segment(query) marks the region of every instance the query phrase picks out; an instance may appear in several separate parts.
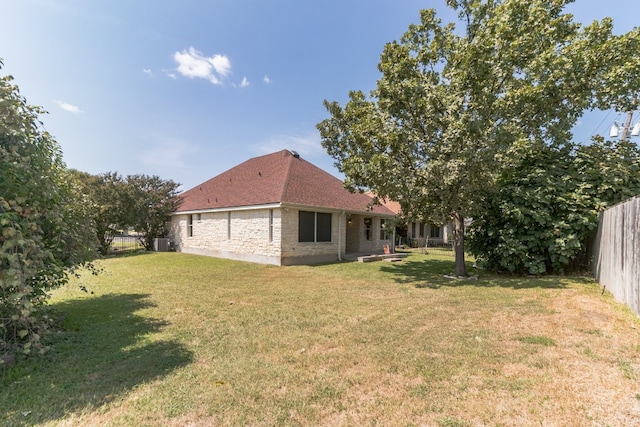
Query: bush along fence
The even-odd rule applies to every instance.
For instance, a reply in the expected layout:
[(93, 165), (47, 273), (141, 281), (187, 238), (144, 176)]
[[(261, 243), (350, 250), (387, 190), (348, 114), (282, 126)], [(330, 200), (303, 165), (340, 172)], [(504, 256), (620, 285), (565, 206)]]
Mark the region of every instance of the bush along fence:
[(600, 215), (598, 231), (594, 244), (593, 253), (593, 273), (600, 284), (611, 292), (617, 300), (629, 306), (635, 314), (640, 316), (640, 195), (607, 209)]

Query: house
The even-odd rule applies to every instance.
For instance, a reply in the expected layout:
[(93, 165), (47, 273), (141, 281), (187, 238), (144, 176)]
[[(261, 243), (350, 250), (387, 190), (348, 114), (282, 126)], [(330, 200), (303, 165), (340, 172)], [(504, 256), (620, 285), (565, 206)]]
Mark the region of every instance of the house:
[[(397, 241), (398, 244), (405, 244), (412, 247), (423, 247), (427, 245), (432, 246), (439, 246), (449, 244), (452, 233), (452, 224), (448, 223), (442, 226), (422, 221), (415, 220), (397, 225), (398, 231), (397, 236), (400, 241)], [(384, 199), (380, 199), (380, 203), (396, 214), (398, 217), (402, 218), (402, 209), (400, 203)], [(375, 197), (374, 193), (368, 192), (366, 193), (372, 197)]]
[(451, 228), (453, 224), (449, 223), (443, 226), (439, 226), (434, 224), (417, 221), (407, 223), (407, 243), (411, 246), (415, 247), (434, 246), (439, 246), (448, 244), (452, 233)]
[(396, 214), (383, 206), (375, 205), (372, 198), (366, 194), (348, 192), (340, 180), (301, 158), (297, 153), (285, 150), (253, 158), (183, 193), (181, 207), (171, 215), (170, 234), (176, 249), (181, 252), (276, 265), (309, 264), (342, 260), (347, 254), (380, 253), (386, 245), (392, 246), (393, 238), (387, 227)]

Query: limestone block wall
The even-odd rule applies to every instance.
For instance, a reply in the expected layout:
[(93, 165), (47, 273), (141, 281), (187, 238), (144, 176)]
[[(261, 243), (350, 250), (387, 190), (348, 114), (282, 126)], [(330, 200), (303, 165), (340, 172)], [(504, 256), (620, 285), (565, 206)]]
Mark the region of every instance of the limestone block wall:
[(332, 214), (332, 222), (331, 242), (299, 242), (299, 210), (295, 209), (283, 209), (282, 214), (282, 223), (286, 224), (282, 229), (282, 265), (302, 264), (318, 262), (327, 262), (339, 260), (338, 248), (340, 247), (340, 258), (344, 255), (346, 244), (345, 240), (346, 232), (346, 216), (336, 212)]
[(356, 253), (360, 252), (361, 240), (364, 239), (364, 233), (363, 229), (364, 225), (361, 217), (357, 215), (349, 215), (347, 219), (346, 251), (348, 253)]
[[(392, 245), (392, 236), (389, 234), (389, 239), (385, 240), (380, 239), (380, 234), (381, 218), (375, 217), (359, 216), (357, 218), (359, 222), (357, 238), (358, 242), (356, 252), (379, 253), (383, 250), (383, 245)], [(372, 218), (371, 232), (370, 239), (366, 239), (366, 230), (364, 224), (364, 218)]]
[(192, 215), (192, 237), (188, 232), (189, 214), (173, 215), (171, 225), (171, 235), (177, 250), (182, 252), (270, 264), (281, 265), (309, 264), (335, 261), (343, 258), (349, 241), (350, 252), (363, 252), (380, 253), (385, 245), (392, 245), (391, 240), (380, 240), (380, 217), (373, 217), (370, 240), (365, 239), (364, 227), (355, 227), (354, 221), (363, 222), (363, 217), (355, 215), (351, 217), (352, 223), (347, 225), (347, 216), (339, 212), (332, 213), (331, 242), (299, 242), (299, 210), (291, 208), (279, 208), (273, 210), (271, 240), (269, 231), (270, 217), (269, 209), (260, 209), (241, 211), (201, 213), (199, 219), (197, 215)]
[(281, 209), (273, 209), (272, 219), (270, 219), (270, 209), (257, 209), (255, 210), (204, 213), (192, 216), (192, 237), (188, 232), (189, 214), (173, 216), (171, 225), (172, 237), (177, 250), (183, 252), (256, 262), (280, 265), (281, 253), (280, 249), (282, 224)]

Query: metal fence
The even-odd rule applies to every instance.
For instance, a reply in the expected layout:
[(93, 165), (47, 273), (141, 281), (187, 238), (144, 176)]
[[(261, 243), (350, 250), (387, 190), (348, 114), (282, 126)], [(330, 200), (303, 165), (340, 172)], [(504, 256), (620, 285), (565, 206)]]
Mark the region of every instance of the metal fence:
[(129, 253), (140, 250), (144, 250), (144, 246), (141, 242), (138, 236), (114, 236), (109, 249), (109, 253), (114, 255)]
[(593, 249), (593, 271), (598, 282), (611, 292), (617, 300), (629, 306), (633, 312), (640, 316), (640, 195), (627, 201), (612, 207), (601, 214), (598, 230)]
[(422, 248), (429, 247), (448, 248), (452, 248), (452, 240), (446, 242), (441, 238), (420, 238), (400, 237), (396, 243), (399, 246), (406, 246), (410, 248)]

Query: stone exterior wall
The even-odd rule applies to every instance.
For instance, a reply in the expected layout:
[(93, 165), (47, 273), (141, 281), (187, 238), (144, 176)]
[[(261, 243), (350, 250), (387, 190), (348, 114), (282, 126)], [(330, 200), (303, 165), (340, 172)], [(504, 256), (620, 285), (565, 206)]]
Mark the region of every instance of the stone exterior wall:
[[(446, 224), (440, 228), (440, 236), (435, 238), (430, 236), (433, 225), (419, 222), (407, 223), (407, 237), (414, 240), (414, 244), (420, 247), (425, 245), (427, 237), (430, 244), (446, 244), (449, 242), (451, 235), (451, 223)], [(419, 233), (422, 226), (424, 229), (423, 233)]]
[[(193, 215), (192, 236), (188, 236), (188, 228), (189, 214), (173, 215), (171, 223), (171, 237), (177, 250), (181, 252), (212, 256), (254, 262), (279, 265), (309, 264), (336, 261), (343, 258), (346, 248), (346, 215), (336, 212), (332, 213), (332, 221), (331, 242), (299, 242), (299, 210), (290, 208), (273, 209), (273, 222), (272, 241), (269, 241), (269, 209), (260, 209), (241, 211), (201, 213), (199, 221), (197, 213)], [(380, 234), (374, 226), (374, 235)], [(231, 217), (231, 225), (229, 230), (229, 213)]]
[(282, 231), (281, 209), (273, 209), (273, 218), (272, 241), (269, 240), (269, 209), (257, 209), (254, 210), (205, 213), (200, 214), (200, 220), (197, 213), (193, 215), (193, 228), (192, 236), (188, 236), (188, 228), (189, 214), (173, 215), (171, 225), (171, 235), (177, 250), (181, 252), (270, 264), (280, 265), (281, 253), (280, 247)]
[[(347, 229), (348, 253), (366, 253), (373, 254), (382, 253), (384, 245), (392, 246), (393, 235), (389, 232), (388, 239), (381, 239), (380, 233), (381, 227), (381, 218), (363, 215), (351, 215), (347, 223), (348, 231)], [(369, 239), (367, 239), (367, 234), (365, 224), (365, 218), (371, 218), (372, 222), (371, 226)]]
[[(331, 242), (299, 242), (299, 210), (295, 209), (284, 209), (282, 213), (282, 220), (286, 227), (283, 227), (282, 238), (282, 265), (308, 264), (315, 263), (336, 261), (344, 255), (345, 249), (345, 236), (346, 216), (339, 213), (332, 213), (331, 226), (332, 224)], [(338, 247), (340, 247), (340, 256), (338, 253)]]

